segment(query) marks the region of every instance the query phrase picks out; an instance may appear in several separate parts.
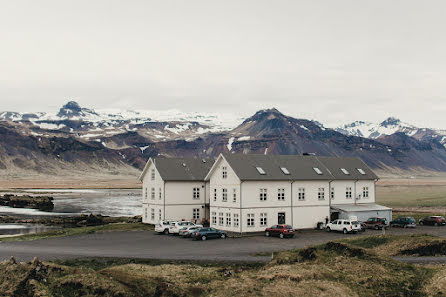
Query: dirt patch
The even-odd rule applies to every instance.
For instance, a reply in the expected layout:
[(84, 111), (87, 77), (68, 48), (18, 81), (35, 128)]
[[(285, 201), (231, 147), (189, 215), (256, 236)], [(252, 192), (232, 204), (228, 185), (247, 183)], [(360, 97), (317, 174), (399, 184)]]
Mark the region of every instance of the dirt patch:
[(362, 248), (358, 248), (350, 246), (346, 244), (337, 242), (327, 242), (329, 243), (325, 244), (324, 249), (326, 251), (333, 251), (348, 257), (362, 257), (366, 254)]
[(417, 246), (413, 248), (410, 248), (399, 251), (401, 255), (407, 255), (428, 256), (435, 256), (446, 255), (446, 241), (436, 241), (434, 242), (433, 242)]

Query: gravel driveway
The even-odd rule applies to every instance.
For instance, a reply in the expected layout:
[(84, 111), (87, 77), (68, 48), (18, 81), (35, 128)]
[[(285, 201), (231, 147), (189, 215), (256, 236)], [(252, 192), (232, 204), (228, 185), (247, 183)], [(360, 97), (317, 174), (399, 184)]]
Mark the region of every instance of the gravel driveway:
[[(298, 231), (293, 239), (283, 239), (260, 236), (256, 236), (199, 241), (172, 236), (159, 235), (151, 231), (109, 232), (67, 237), (55, 238), (30, 241), (0, 243), (0, 260), (8, 259), (12, 256), (21, 261), (28, 261), (36, 256), (44, 260), (96, 257), (107, 257), (153, 259), (192, 260), (217, 261), (268, 261), (271, 257), (265, 255), (272, 252), (306, 247), (336, 239), (381, 234), (381, 231), (369, 230), (363, 233), (355, 234), (330, 233), (319, 230)], [(385, 234), (431, 234), (446, 237), (446, 227), (419, 226), (415, 229), (392, 228)], [(263, 256), (257, 256), (253, 254), (263, 254)]]

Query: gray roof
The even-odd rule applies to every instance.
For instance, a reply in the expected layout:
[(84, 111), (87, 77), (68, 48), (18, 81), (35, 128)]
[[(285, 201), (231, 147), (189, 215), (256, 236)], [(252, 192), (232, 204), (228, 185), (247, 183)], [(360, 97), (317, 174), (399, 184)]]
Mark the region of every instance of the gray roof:
[(368, 203), (366, 204), (358, 204), (354, 205), (354, 204), (333, 205), (330, 207), (333, 209), (347, 212), (351, 212), (372, 211), (392, 210), (391, 208), (373, 203)]
[(153, 160), (158, 171), (164, 181), (204, 181), (207, 174), (214, 163), (213, 159), (180, 158), (179, 158), (156, 158)]
[[(378, 178), (359, 158), (327, 157), (307, 156), (285, 155), (255, 155), (233, 154), (225, 154), (224, 157), (241, 180), (353, 180), (371, 180)], [(260, 167), (264, 170), (266, 174), (260, 174), (255, 167)], [(284, 174), (280, 167), (284, 167), (289, 171), (290, 175)], [(348, 170), (350, 174), (346, 175), (342, 172), (340, 168), (344, 168)], [(362, 169), (366, 174), (362, 175), (356, 168)], [(318, 168), (323, 174), (317, 173), (313, 168)]]

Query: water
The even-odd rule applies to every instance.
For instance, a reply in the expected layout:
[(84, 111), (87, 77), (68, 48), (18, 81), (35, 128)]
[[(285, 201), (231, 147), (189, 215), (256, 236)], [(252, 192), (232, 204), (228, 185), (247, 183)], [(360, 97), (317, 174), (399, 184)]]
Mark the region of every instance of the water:
[(0, 224), (0, 237), (5, 236), (26, 234), (42, 232), (52, 229), (54, 229), (54, 227), (44, 226), (45, 225), (31, 224)]
[(106, 216), (119, 217), (123, 216), (130, 217), (142, 214), (142, 203), (141, 190), (137, 189), (106, 189), (84, 190), (78, 189), (74, 190), (32, 189), (16, 192), (11, 192), (12, 194), (21, 195), (19, 194), (54, 196), (53, 202), (55, 206), (53, 212), (47, 212), (31, 209), (4, 207), (0, 206), (0, 214), (24, 216), (51, 216), (89, 214), (100, 214)]

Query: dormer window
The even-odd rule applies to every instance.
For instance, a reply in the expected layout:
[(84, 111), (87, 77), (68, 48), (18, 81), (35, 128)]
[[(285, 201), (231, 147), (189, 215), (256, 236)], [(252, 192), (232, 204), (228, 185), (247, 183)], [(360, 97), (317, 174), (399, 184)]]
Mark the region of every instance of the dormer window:
[(290, 175), (290, 173), (287, 168), (283, 167), (280, 167), (281, 171), (286, 175)]
[(366, 175), (365, 171), (363, 169), (359, 168), (357, 168), (358, 172), (362, 175)]
[(340, 169), (345, 175), (349, 175), (350, 173), (344, 168), (340, 168)]
[(318, 175), (322, 175), (323, 173), (319, 168), (315, 167), (313, 169)]
[(264, 168), (258, 167), (256, 167), (257, 170), (260, 175), (266, 175), (266, 172), (262, 169)]

